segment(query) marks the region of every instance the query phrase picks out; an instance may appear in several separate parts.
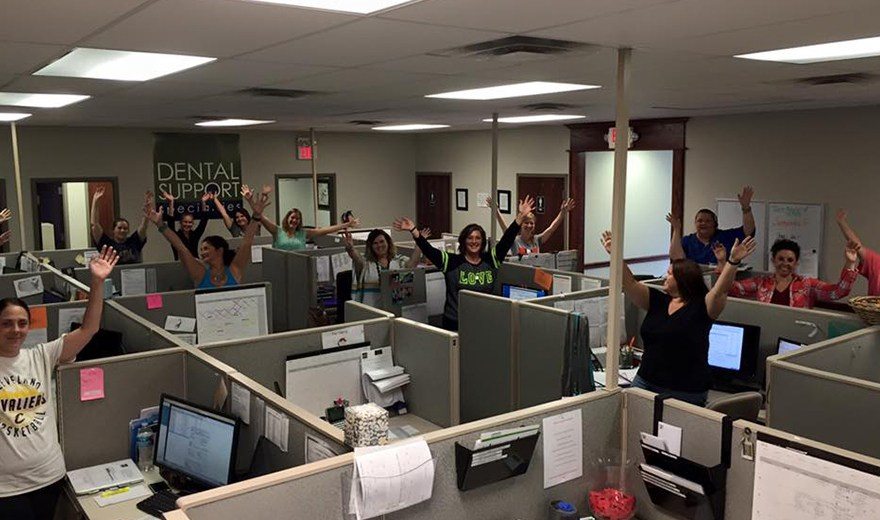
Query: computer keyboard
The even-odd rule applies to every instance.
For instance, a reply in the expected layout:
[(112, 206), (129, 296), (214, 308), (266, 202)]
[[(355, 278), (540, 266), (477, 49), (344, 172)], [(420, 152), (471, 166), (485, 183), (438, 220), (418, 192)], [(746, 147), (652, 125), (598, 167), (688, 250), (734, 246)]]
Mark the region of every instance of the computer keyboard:
[(162, 513), (177, 510), (176, 501), (179, 497), (178, 494), (170, 490), (162, 490), (143, 500), (137, 503), (136, 507), (146, 513), (158, 518), (162, 518)]

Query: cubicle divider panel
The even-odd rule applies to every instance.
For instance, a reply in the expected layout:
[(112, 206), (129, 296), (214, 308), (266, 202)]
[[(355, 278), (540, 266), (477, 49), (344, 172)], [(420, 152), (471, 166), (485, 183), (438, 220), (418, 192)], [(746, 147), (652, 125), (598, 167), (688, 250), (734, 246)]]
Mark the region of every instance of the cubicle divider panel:
[[(68, 302), (39, 305), (34, 305), (30, 306), (32, 312), (35, 307), (41, 306), (46, 308), (47, 324), (47, 337), (49, 341), (56, 339), (63, 333), (69, 332), (69, 329), (62, 331), (59, 327), (59, 312), (63, 309), (80, 309), (84, 312), (86, 305), (86, 301), (76, 301), (72, 302)], [(107, 321), (102, 318), (102, 322)]]
[(235, 371), (232, 367), (228, 366), (196, 349), (188, 348), (185, 357), (185, 395), (187, 400), (201, 404), (206, 404), (218, 409), (223, 407), (224, 403), (228, 402), (229, 386), (228, 378), (229, 374)]
[(345, 302), (345, 322), (347, 323), (363, 321), (378, 318), (394, 318), (394, 314), (356, 301), (348, 300), (350, 301)]
[(545, 306), (537, 305), (527, 302), (520, 302), (518, 315), (519, 333), (515, 343), (518, 353), (517, 393), (518, 397), (517, 408), (525, 408), (561, 398), (561, 379), (564, 360), (564, 350), (567, 333), (569, 312)]
[(288, 325), (288, 298), (291, 290), (287, 263), (291, 253), (276, 249), (268, 248), (263, 251), (263, 259), (262, 270), (264, 281), (272, 284), (275, 289), (272, 294), (272, 306), (275, 311), (273, 314), (272, 325), (273, 330), (278, 332), (289, 330)]
[(495, 287), (495, 294), (502, 295), (502, 289), (505, 284), (536, 289), (542, 288), (535, 282), (535, 276), (536, 268), (531, 266), (519, 264), (519, 263), (506, 262), (502, 264), (497, 273), (497, 279)]
[(114, 298), (113, 302), (123, 307), (160, 328), (164, 328), (167, 315), (196, 318), (195, 303), (195, 289), (184, 290), (160, 293), (156, 293), (161, 299), (161, 305), (155, 302), (151, 304), (148, 300), (147, 295), (127, 296)]
[(514, 300), (464, 290), (459, 292), (459, 298), (460, 398), (461, 422), (468, 422), (511, 411), (515, 406), (514, 383), (515, 363), (514, 354)]
[[(29, 305), (39, 305), (43, 304), (43, 292), (54, 289), (58, 291), (67, 298), (69, 290), (67, 280), (50, 271), (43, 270), (38, 272), (24, 273), (15, 273), (0, 275), (0, 294), (10, 297), (17, 297), (16, 284), (18, 282), (24, 290), (36, 289), (31, 287), (30, 282), (20, 282), (24, 280), (35, 277), (40, 277), (44, 291), (31, 295), (21, 297)], [(40, 286), (36, 284), (36, 288)]]
[(141, 317), (134, 312), (114, 301), (105, 301), (101, 328), (122, 333), (122, 349), (127, 353), (131, 353), (149, 351), (172, 347), (181, 346), (161, 332), (161, 327), (156, 326)]
[(459, 351), (457, 334), (409, 320), (399, 318), (394, 320), (394, 341), (393, 352), (395, 364), (402, 366), (411, 377), (411, 382), (403, 389), (408, 411), (441, 427), (447, 427), (459, 424)]
[[(144, 270), (145, 288), (146, 293), (179, 291), (192, 289), (196, 286), (181, 263), (177, 261), (165, 262), (147, 263), (122, 265), (116, 266), (111, 274), (111, 278), (116, 292), (121, 294), (122, 288), (122, 272), (132, 270)], [(89, 284), (90, 274), (88, 267), (74, 269), (74, 277), (79, 281), (85, 284)]]
[(33, 251), (30, 253), (37, 258), (48, 258), (51, 262), (53, 266), (59, 269), (63, 269), (73, 267), (83, 267), (84, 255), (87, 252), (95, 251), (95, 248), (86, 248), (84, 249), (67, 249), (55, 250)]
[(285, 268), (287, 272), (286, 301), (286, 330), (291, 331), (309, 328), (309, 309), (317, 306), (317, 277), (315, 262), (312, 257), (294, 252), (286, 252), (286, 261)]
[[(425, 435), (431, 451), (435, 469), (432, 499), (403, 510), (385, 515), (388, 520), (427, 520), (507, 518), (537, 519), (546, 517), (549, 502), (554, 499), (565, 499), (575, 504), (579, 510), (586, 510), (586, 498), (591, 464), (620, 450), (622, 394), (603, 391), (507, 414)], [(250, 520), (273, 520), (281, 516), (294, 520), (312, 520), (317, 518), (344, 519), (343, 504), (348, 504), (348, 483), (351, 479), (352, 453), (328, 460), (181, 499), (180, 503), (186, 518), (190, 520), (229, 520), (243, 518)], [(528, 471), (520, 476), (464, 492), (458, 490), (455, 459), (455, 442), (470, 447), (482, 432), (542, 423), (543, 419), (567, 412), (581, 411), (583, 473), (580, 477), (545, 490), (543, 484), (543, 450), (544, 434), (539, 438)]]
[[(128, 458), (130, 444), (129, 421), (138, 418), (142, 409), (158, 405), (162, 392), (181, 397), (185, 396), (185, 349), (179, 348), (151, 353), (133, 354), (106, 359), (58, 366), (56, 378), (56, 392), (58, 408), (59, 438), (64, 452), (67, 469), (71, 470)], [(80, 371), (88, 368), (98, 368), (103, 371), (104, 397), (96, 400), (84, 401), (80, 400)]]
[(392, 323), (390, 318), (379, 318), (355, 324), (335, 325), (298, 331), (292, 331), (255, 338), (214, 343), (198, 346), (205, 353), (230, 366), (267, 388), (272, 389), (277, 382), (281, 389), (285, 388), (287, 356), (322, 350), (322, 334), (326, 332), (363, 324), (365, 340), (369, 342), (373, 348), (391, 345), (392, 337)]
[(880, 364), (880, 327), (874, 326), (831, 339), (819, 342), (768, 360), (769, 364), (775, 360), (786, 361), (799, 366), (873, 382), (880, 383), (880, 374), (877, 369)]

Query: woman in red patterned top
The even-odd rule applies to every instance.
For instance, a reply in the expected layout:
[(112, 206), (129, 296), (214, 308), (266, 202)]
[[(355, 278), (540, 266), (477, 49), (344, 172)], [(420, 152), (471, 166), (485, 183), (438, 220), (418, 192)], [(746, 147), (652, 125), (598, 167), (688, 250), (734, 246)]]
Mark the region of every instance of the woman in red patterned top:
[[(812, 308), (816, 301), (827, 301), (840, 299), (848, 295), (857, 276), (856, 265), (858, 258), (856, 249), (849, 243), (845, 250), (846, 264), (837, 283), (829, 283), (815, 278), (802, 276), (796, 273), (801, 249), (796, 242), (785, 239), (775, 241), (771, 249), (772, 259), (775, 270), (774, 274), (754, 277), (735, 281), (728, 294), (737, 297), (753, 298), (764, 303), (772, 303), (801, 308)], [(720, 267), (725, 262), (727, 255), (723, 245), (716, 244), (714, 251)]]

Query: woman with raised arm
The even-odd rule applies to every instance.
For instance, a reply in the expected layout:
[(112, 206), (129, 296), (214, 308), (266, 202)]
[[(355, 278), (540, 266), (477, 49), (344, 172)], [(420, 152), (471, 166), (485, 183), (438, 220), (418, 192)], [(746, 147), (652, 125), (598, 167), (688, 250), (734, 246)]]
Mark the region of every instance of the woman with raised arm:
[(54, 397), (51, 380), (56, 364), (72, 362), (99, 329), (103, 304), (104, 282), (119, 259), (112, 248), (102, 247), (101, 251), (89, 264), (91, 275), (90, 290), (81, 328), (61, 335), (58, 339), (26, 348), (21, 347), (29, 331), (30, 317), (28, 304), (17, 298), (0, 299), (0, 519), (19, 519), (52, 520), (56, 505), (63, 488), (66, 469), (57, 433)]
[[(204, 233), (208, 223), (208, 219), (203, 215), (197, 226), (194, 225), (195, 217), (192, 212), (185, 212), (180, 216), (181, 229), (176, 230), (176, 211), (174, 207), (175, 197), (168, 192), (162, 191), (161, 195), (166, 202), (166, 215), (164, 218), (172, 232), (176, 233), (193, 257), (198, 256), (199, 246), (201, 238)], [(203, 213), (206, 209), (206, 202), (211, 198), (212, 194), (206, 192), (201, 198), (201, 210)], [(178, 253), (176, 249), (172, 247), (172, 253), (175, 260), (178, 260)]]
[[(231, 217), (220, 200), (215, 194), (209, 194), (209, 199), (212, 200), (226, 227), (230, 232), (233, 237), (238, 237), (244, 235), (245, 231), (252, 219), (250, 214), (245, 208), (237, 208), (232, 211)], [(260, 235), (259, 227), (256, 235)]]
[(843, 210), (839, 210), (836, 215), (837, 223), (850, 246), (856, 250), (859, 258), (858, 272), (868, 280), (868, 295), (875, 296), (880, 295), (880, 254), (877, 252), (863, 245), (861, 239), (849, 225), (847, 219), (847, 213)]
[[(736, 297), (753, 298), (761, 302), (801, 308), (812, 308), (816, 301), (830, 301), (839, 299), (848, 295), (858, 274), (856, 267), (858, 258), (857, 245), (850, 243), (845, 249), (845, 264), (837, 283), (825, 282), (817, 278), (802, 276), (796, 273), (800, 254), (800, 246), (794, 241), (782, 239), (776, 241), (771, 248), (771, 254), (774, 270), (773, 274), (748, 278), (737, 281), (731, 286), (729, 294)], [(715, 254), (719, 267), (727, 264), (734, 263), (732, 259), (728, 262), (726, 252), (722, 246), (718, 244), (715, 248)]]
[(411, 219), (404, 217), (396, 219), (393, 226), (396, 231), (409, 231), (425, 256), (444, 273), (446, 281), (446, 298), (443, 317), (443, 328), (453, 331), (458, 331), (458, 292), (463, 289), (491, 294), (494, 290), (497, 272), (509, 251), (526, 216), (534, 210), (534, 200), (527, 195), (519, 204), (518, 213), (514, 221), (505, 231), (502, 237), (490, 251), (486, 252), (487, 240), (485, 230), (477, 224), (470, 224), (461, 231), (458, 240), (458, 254), (451, 254), (434, 248), (420, 232)]
[[(331, 226), (309, 229), (303, 228), (303, 219), (301, 211), (296, 208), (292, 208), (286, 214), (282, 220), (280, 229), (273, 221), (264, 215), (259, 219), (264, 228), (274, 237), (273, 248), (287, 250), (296, 250), (305, 249), (307, 241), (314, 237), (334, 233), (359, 226), (359, 219), (351, 219), (345, 222)], [(261, 193), (267, 197), (272, 190), (270, 186), (264, 186)], [(251, 191), (247, 185), (243, 185), (242, 192)]]
[[(569, 212), (575, 207), (575, 201), (570, 198), (563, 201), (558, 214), (548, 227), (540, 233), (535, 234), (536, 226), (536, 219), (534, 213), (530, 213), (523, 221), (521, 226), (521, 230), (515, 239), (510, 251), (511, 255), (521, 255), (541, 253), (541, 244), (546, 242), (560, 226)], [(493, 211), (496, 219), (502, 229), (507, 229), (507, 224), (497, 205), (492, 197), (487, 197), (486, 202)]]
[[(232, 251), (227, 241), (221, 237), (214, 235), (207, 237), (201, 242), (199, 260), (194, 257), (176, 234), (163, 223), (161, 213), (150, 208), (145, 208), (147, 218), (155, 224), (160, 232), (178, 252), (181, 261), (197, 288), (210, 288), (240, 285), (251, 256), (251, 245), (259, 224), (256, 218), (248, 225), (242, 242), (236, 251)], [(252, 193), (248, 192), (246, 199), (251, 206), (255, 217), (259, 215), (268, 204), (268, 197), (261, 196), (253, 200)]]
[[(420, 248), (415, 248), (410, 258), (397, 254), (395, 245), (390, 235), (380, 229), (374, 229), (369, 234), (366, 241), (364, 257), (354, 247), (352, 237), (349, 232), (344, 233), (345, 249), (353, 262), (352, 299), (373, 306), (377, 306), (379, 302), (379, 291), (380, 275), (381, 271), (414, 268), (418, 265), (421, 255)], [(430, 237), (430, 229), (424, 229), (420, 232), (426, 237)]]
[(742, 226), (736, 228), (720, 229), (717, 215), (707, 208), (699, 209), (694, 218), (695, 233), (682, 236), (682, 227), (680, 219), (676, 218), (671, 214), (667, 214), (667, 220), (672, 226), (672, 236), (670, 244), (670, 259), (690, 259), (700, 264), (712, 264), (715, 260), (713, 249), (715, 244), (720, 242), (728, 251), (736, 240), (742, 241), (747, 237), (755, 235), (756, 228), (755, 221), (751, 206), (754, 191), (751, 186), (744, 186), (741, 192), (737, 196), (742, 210)]
[[(708, 360), (710, 328), (726, 306), (728, 291), (734, 281), (737, 265), (755, 250), (756, 245), (753, 237), (748, 237), (742, 243), (735, 239), (731, 252), (731, 262), (723, 267), (714, 286), (710, 290), (706, 285), (699, 265), (693, 261), (685, 259), (672, 260), (667, 272), (662, 291), (636, 280), (631, 270), (624, 262), (622, 278), (624, 292), (629, 301), (647, 312), (640, 330), (644, 351), (639, 369), (632, 385), (660, 394), (668, 394), (677, 399), (701, 406), (705, 405), (711, 382), (711, 375)], [(602, 244), (609, 253), (611, 248), (611, 233), (607, 231), (602, 234)]]
[[(96, 247), (100, 250), (104, 247), (112, 247), (119, 256), (118, 264), (133, 264), (142, 262), (142, 251), (147, 239), (147, 219), (143, 217), (135, 233), (129, 234), (130, 225), (128, 220), (124, 218), (117, 218), (113, 223), (113, 228), (109, 237), (105, 232), (100, 223), (100, 214), (98, 202), (105, 192), (104, 187), (98, 187), (95, 192), (92, 199), (90, 221), (92, 238)], [(153, 207), (153, 192), (147, 191), (144, 196), (144, 207)]]

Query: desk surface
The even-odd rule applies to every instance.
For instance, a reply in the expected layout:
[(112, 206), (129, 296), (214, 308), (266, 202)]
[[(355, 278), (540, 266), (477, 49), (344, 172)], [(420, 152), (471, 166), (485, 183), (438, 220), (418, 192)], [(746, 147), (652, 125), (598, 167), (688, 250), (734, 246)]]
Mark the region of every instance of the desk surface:
[[(90, 520), (143, 520), (155, 518), (140, 510), (135, 506), (138, 502), (146, 498), (145, 496), (138, 497), (127, 501), (101, 507), (98, 506), (95, 499), (101, 493), (95, 493), (86, 495), (76, 496), (68, 484), (67, 489), (68, 494), (75, 498), (79, 510)], [(160, 476), (157, 467), (144, 474), (145, 484), (150, 484), (163, 480)]]

